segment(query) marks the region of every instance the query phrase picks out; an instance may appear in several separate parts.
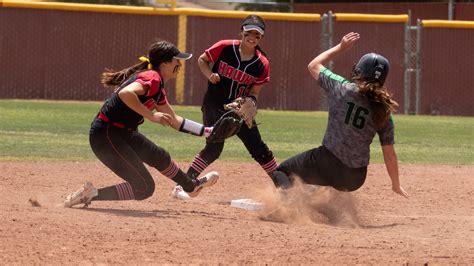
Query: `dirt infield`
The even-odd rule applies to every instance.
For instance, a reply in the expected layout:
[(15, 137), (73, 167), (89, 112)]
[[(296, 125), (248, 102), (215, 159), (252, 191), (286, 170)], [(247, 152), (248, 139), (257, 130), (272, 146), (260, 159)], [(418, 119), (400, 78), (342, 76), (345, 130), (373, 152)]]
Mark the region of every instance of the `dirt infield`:
[[(61, 206), (62, 198), (79, 187), (83, 181), (89, 180), (99, 187), (120, 182), (116, 176), (98, 162), (77, 163), (73, 162), (0, 162), (0, 261), (4, 264), (217, 264), (423, 264), (474, 264), (474, 166), (401, 165), (402, 184), (412, 198), (407, 200), (391, 192), (389, 179), (383, 165), (371, 165), (365, 186), (355, 192), (341, 195), (329, 189), (314, 189), (298, 185), (288, 196), (289, 200), (284, 200), (272, 189), (270, 181), (255, 163), (241, 163), (217, 162), (209, 168), (221, 172), (221, 178), (214, 188), (203, 191), (198, 198), (185, 202), (172, 199), (169, 195), (173, 183), (152, 169), (157, 186), (154, 196), (142, 202), (95, 202), (87, 209), (66, 209)], [(258, 212), (238, 209), (229, 206), (230, 199), (251, 198), (263, 201), (268, 208)], [(29, 203), (30, 199), (36, 200), (39, 206)]]

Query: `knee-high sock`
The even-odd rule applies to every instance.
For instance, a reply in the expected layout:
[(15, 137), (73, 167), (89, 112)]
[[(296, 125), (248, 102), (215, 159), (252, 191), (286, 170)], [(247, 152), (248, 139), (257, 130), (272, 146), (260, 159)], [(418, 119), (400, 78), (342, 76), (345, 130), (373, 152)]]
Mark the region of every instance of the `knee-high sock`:
[(99, 189), (98, 190), (98, 196), (92, 199), (95, 200), (111, 200), (109, 201), (116, 200), (133, 200), (135, 199), (132, 187), (131, 187), (130, 183), (126, 182), (119, 184)]
[(196, 178), (208, 167), (208, 163), (199, 155), (201, 154), (197, 154), (194, 159), (189, 169), (188, 170), (187, 175), (191, 178)]
[(179, 185), (182, 186), (185, 191), (190, 192), (194, 190), (195, 184), (179, 167), (177, 163), (175, 161), (171, 160), (169, 166), (164, 170), (159, 172), (171, 179)]
[(278, 166), (278, 165), (275, 158), (273, 156), (272, 159), (268, 162), (264, 164), (261, 164), (261, 166), (267, 174), (271, 177), (271, 174), (275, 171)]

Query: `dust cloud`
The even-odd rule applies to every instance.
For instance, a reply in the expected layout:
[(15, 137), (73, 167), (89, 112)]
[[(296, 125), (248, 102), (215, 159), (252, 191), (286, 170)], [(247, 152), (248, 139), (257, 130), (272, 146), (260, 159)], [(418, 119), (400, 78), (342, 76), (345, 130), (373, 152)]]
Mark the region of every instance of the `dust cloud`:
[(334, 225), (335, 226), (359, 228), (358, 203), (354, 196), (351, 193), (338, 191), (330, 187), (326, 187), (304, 184), (300, 181), (296, 181), (294, 186), (290, 189), (286, 190), (282, 190), (268, 189), (260, 193), (259, 200), (265, 204), (265, 209), (261, 211), (259, 217), (261, 220), (285, 223), (290, 224), (309, 224), (313, 223)]

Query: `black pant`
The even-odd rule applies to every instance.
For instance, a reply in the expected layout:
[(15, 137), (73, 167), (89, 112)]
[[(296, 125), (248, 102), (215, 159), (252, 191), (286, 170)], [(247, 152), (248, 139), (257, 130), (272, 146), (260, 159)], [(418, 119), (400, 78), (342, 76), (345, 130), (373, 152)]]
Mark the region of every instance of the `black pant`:
[(142, 200), (151, 196), (155, 189), (155, 184), (153, 178), (143, 163), (145, 163), (161, 171), (167, 168), (171, 161), (169, 153), (162, 148), (159, 147), (136, 130), (130, 130), (116, 127), (110, 124), (104, 122), (99, 119), (95, 119), (90, 130), (90, 145), (96, 157), (117, 175), (130, 183), (136, 200)]
[[(263, 141), (257, 126), (254, 121), (254, 126), (249, 129), (245, 123), (242, 125), (240, 130), (237, 135), (253, 158), (256, 161), (261, 165), (264, 165), (270, 162), (274, 158), (272, 153), (268, 147)], [(223, 106), (224, 104), (219, 101), (215, 101), (206, 95), (203, 102), (202, 108), (201, 108), (203, 116), (203, 122), (205, 126), (211, 126), (226, 112)], [(206, 146), (204, 148), (199, 154), (209, 165), (218, 158), (223, 150), (224, 146), (224, 142), (218, 143), (214, 143), (206, 142)]]
[(288, 176), (297, 175), (306, 183), (315, 185), (326, 186), (331, 186), (336, 189), (342, 191), (354, 191), (361, 187), (365, 181), (367, 171), (367, 167), (355, 168), (351, 168), (345, 165), (324, 146), (320, 146), (319, 148), (312, 149), (290, 158), (280, 164), (276, 171), (284, 172)]

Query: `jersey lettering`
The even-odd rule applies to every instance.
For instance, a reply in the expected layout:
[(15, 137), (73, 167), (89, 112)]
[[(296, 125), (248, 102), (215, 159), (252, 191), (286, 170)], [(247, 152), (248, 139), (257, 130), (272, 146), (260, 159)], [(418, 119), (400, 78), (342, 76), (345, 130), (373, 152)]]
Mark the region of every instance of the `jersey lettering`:
[[(345, 120), (344, 121), (346, 125), (352, 124), (352, 126), (358, 129), (363, 129), (365, 125), (366, 121), (366, 117), (367, 118), (369, 114), (369, 110), (366, 108), (361, 106), (357, 106), (355, 103), (351, 102), (347, 102), (348, 108), (346, 112)], [(354, 116), (351, 116), (354, 110), (355, 108), (355, 111)]]
[(238, 89), (236, 97), (237, 98), (244, 96), (248, 96), (250, 91), (250, 87), (246, 86), (240, 86)]
[(243, 76), (244, 76), (242, 71), (235, 71), (233, 76), (232, 79), (238, 81), (240, 83), (244, 82), (243, 81)]
[(244, 72), (229, 65), (223, 61), (220, 61), (219, 65), (218, 70), (219, 75), (237, 82), (242, 84), (249, 85), (253, 84), (256, 79), (255, 77), (248, 74)]

